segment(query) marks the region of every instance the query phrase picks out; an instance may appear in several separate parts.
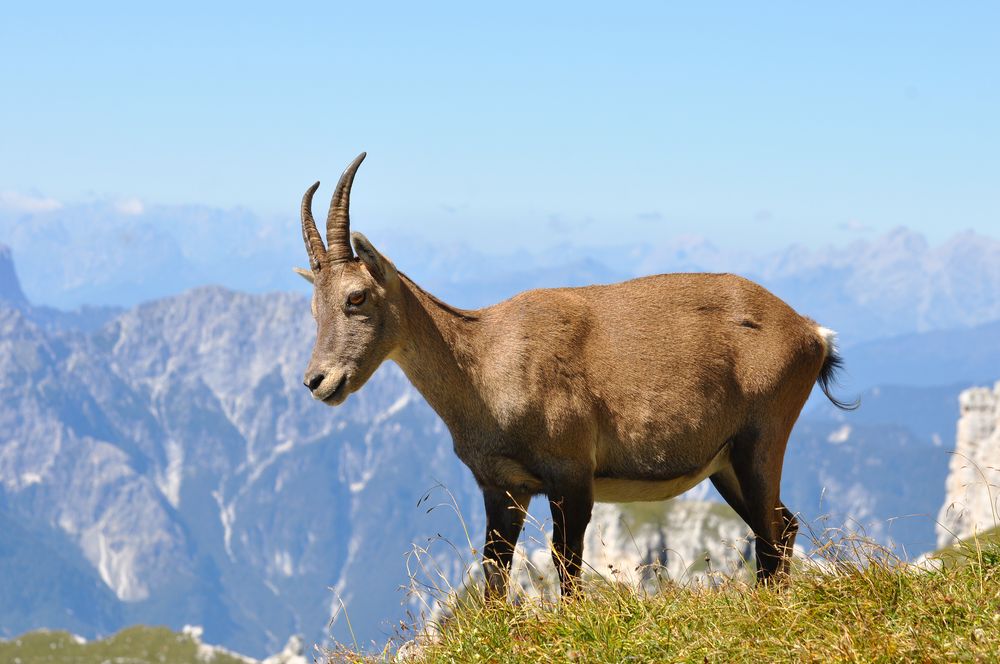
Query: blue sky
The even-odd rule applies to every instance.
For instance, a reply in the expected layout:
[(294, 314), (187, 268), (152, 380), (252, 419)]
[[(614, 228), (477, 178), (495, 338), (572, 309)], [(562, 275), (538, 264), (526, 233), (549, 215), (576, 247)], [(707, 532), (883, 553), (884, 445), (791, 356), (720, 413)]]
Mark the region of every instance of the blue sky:
[(805, 7), (800, 4), (664, 3), (485, 7), (467, 3), (261, 5), (212, 3), (37, 3), (6, 5), (0, 18), (0, 202), (12, 207), (37, 198), (69, 203), (94, 200), (235, 207), (294, 223), (301, 194), (314, 179), (322, 179), (324, 200), (343, 166), (361, 149), (370, 153), (356, 184), (354, 224), (376, 237), (400, 228), (496, 248), (575, 243), (598, 246), (616, 235), (655, 241), (695, 233), (723, 245), (765, 249), (798, 241), (810, 245), (838, 243), (905, 224), (937, 241), (963, 228), (1000, 235), (1000, 47), (997, 4), (863, 3)]

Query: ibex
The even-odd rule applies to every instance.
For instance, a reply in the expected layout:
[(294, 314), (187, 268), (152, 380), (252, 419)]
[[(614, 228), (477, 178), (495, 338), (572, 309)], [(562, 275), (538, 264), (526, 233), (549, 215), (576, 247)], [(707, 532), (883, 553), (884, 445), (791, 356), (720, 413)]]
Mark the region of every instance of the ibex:
[(531, 290), (484, 309), (464, 310), (449, 305), (419, 287), (359, 233), (349, 231), (349, 193), (364, 152), (346, 168), (336, 187), (328, 213), (325, 247), (311, 214), (311, 202), (320, 182), (307, 189), (301, 205), (302, 230), (311, 269), (295, 269), (313, 284), (312, 310), (318, 334), (303, 380), (315, 399), (334, 407), (361, 388), (384, 360), (394, 360), (448, 426), (458, 457), (470, 468), (484, 495), (487, 528), (483, 555), (488, 597), (507, 597), (507, 575), (529, 501), (539, 493), (548, 497), (553, 519), (553, 553), (563, 595), (571, 593), (580, 574), (584, 536), (594, 502), (659, 501), (674, 497), (707, 478), (754, 532), (758, 583), (785, 575), (798, 521), (779, 496), (783, 457), (790, 432), (815, 382), (838, 407), (850, 407), (831, 396), (828, 386), (841, 362), (834, 348), (834, 333), (798, 313), (763, 287), (731, 274), (664, 274), (609, 285)]

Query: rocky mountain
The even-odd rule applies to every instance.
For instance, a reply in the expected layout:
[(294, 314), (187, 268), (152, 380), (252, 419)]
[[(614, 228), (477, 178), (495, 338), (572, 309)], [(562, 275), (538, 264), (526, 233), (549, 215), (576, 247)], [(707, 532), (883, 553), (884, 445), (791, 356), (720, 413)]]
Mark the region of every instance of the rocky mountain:
[(997, 527), (1000, 523), (1000, 381), (993, 388), (977, 387), (965, 390), (960, 394), (961, 415), (958, 420), (954, 453), (950, 461), (945, 494), (938, 518), (937, 541), (938, 548), (943, 548), (968, 537)]
[[(328, 638), (384, 641), (398, 620), (424, 608), (421, 597), (400, 589), (431, 568), (440, 579), (459, 582), (483, 534), (481, 499), (468, 471), (456, 459), (445, 427), (392, 364), (382, 368), (365, 388), (335, 410), (314, 403), (300, 383), (315, 328), (304, 296), (285, 293), (251, 295), (209, 286), (123, 310), (103, 310), (93, 318), (51, 315), (15, 295), (21, 290), (0, 260), (9, 299), (0, 300), (0, 624), (3, 637), (41, 626), (68, 629), (92, 638), (135, 622), (205, 625), (205, 639), (258, 657), (281, 648), (290, 634), (303, 633), (308, 644)], [(816, 401), (800, 422), (789, 445), (783, 485), (784, 501), (818, 527), (860, 524), (878, 539), (921, 552), (934, 546), (933, 516), (941, 503), (957, 387), (875, 387), (862, 395), (864, 406), (855, 413), (840, 413)], [(595, 567), (656, 561), (676, 575), (709, 552), (720, 568), (732, 562), (744, 530), (720, 505), (673, 504), (600, 509), (589, 537)], [(695, 495), (711, 498), (703, 486)]]
[(6, 302), (12, 306), (26, 306), (28, 303), (25, 297), (16, 274), (10, 248), (5, 245), (0, 244), (0, 301)]
[[(210, 639), (255, 655), (279, 649), (290, 633), (303, 633), (315, 643), (331, 633), (325, 628), (335, 606), (346, 605), (359, 640), (382, 639), (391, 618), (402, 615), (406, 574), (404, 554), (420, 539), (437, 533), (459, 540), (463, 527), (456, 515), (416, 507), (421, 495), (441, 481), (472, 514), (480, 501), (470, 477), (455, 458), (443, 426), (394, 366), (382, 369), (365, 390), (336, 411), (315, 405), (300, 384), (313, 333), (308, 304), (301, 296), (283, 294), (252, 296), (208, 288), (131, 309), (95, 332), (48, 331), (15, 306), (0, 304), (0, 517), (5, 525), (0, 561), (5, 582), (0, 590), (0, 623), (6, 636), (38, 626), (67, 628), (89, 637), (137, 621), (172, 625), (203, 624)], [(349, 641), (345, 619), (338, 621), (331, 635)], [(20, 579), (38, 580), (38, 586), (22, 586)]]
[(595, 508), (585, 544), (585, 561), (589, 568), (611, 578), (643, 586), (650, 591), (655, 591), (658, 581), (667, 578), (679, 581), (704, 581), (708, 573), (732, 574), (753, 565), (753, 542), (750, 529), (731, 508), (720, 502), (701, 500), (676, 500), (665, 503), (598, 504)]

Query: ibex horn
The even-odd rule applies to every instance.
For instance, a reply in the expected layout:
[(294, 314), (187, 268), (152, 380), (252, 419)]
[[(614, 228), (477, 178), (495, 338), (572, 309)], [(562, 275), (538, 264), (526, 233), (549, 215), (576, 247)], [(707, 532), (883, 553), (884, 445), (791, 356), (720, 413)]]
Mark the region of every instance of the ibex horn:
[(322, 239), (317, 229), (311, 210), (313, 196), (320, 184), (319, 180), (304, 193), (301, 208), (301, 218), (303, 238), (309, 258), (310, 268), (315, 272), (319, 269), (326, 254)]
[(327, 220), (327, 257), (330, 264), (350, 260), (353, 256), (349, 238), (350, 234), (350, 220), (349, 216), (350, 196), (351, 188), (357, 170), (367, 154), (362, 151), (350, 164), (343, 173), (338, 183), (332, 198)]

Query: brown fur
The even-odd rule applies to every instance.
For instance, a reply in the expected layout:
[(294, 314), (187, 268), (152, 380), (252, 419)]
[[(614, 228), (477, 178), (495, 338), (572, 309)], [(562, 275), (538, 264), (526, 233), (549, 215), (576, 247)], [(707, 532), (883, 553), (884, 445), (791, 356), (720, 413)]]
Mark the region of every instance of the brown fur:
[[(570, 592), (580, 571), (583, 536), (594, 500), (659, 500), (675, 496), (707, 476), (757, 535), (758, 574), (761, 581), (785, 571), (796, 528), (795, 519), (779, 500), (782, 460), (789, 433), (832, 350), (817, 325), (754, 282), (729, 274), (672, 274), (646, 277), (612, 285), (534, 290), (478, 311), (451, 308), (418, 287), (357, 232), (352, 237), (357, 259), (323, 262), (307, 276), (315, 283), (313, 304), (318, 327), (317, 342), (304, 380), (316, 397), (334, 406), (361, 387), (384, 359), (395, 361), (449, 427), (456, 452), (483, 488), (488, 522), (485, 558), (490, 594), (505, 595), (504, 576), (523, 520), (512, 513), (525, 508), (532, 495), (547, 494), (553, 511), (555, 556), (565, 592)], [(356, 307), (347, 304), (349, 295), (364, 291), (365, 302)]]

